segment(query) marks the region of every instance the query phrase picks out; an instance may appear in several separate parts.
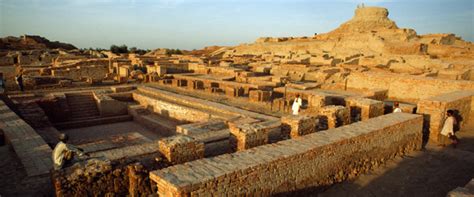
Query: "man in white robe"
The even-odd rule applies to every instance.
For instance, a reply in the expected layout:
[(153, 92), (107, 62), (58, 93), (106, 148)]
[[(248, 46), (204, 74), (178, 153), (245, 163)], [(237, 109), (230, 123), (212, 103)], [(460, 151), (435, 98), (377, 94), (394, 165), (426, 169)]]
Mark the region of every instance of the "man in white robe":
[(454, 139), (454, 126), (456, 123), (456, 121), (453, 115), (454, 115), (454, 111), (452, 110), (448, 110), (447, 113), (447, 117), (445, 121), (439, 137), (440, 145), (444, 146), (448, 145), (449, 141), (452, 141), (454, 146), (456, 145), (457, 141), (457, 140), (450, 140), (450, 138), (453, 138)]
[(81, 156), (85, 155), (82, 149), (78, 148), (73, 145), (69, 144), (66, 143), (69, 137), (65, 134), (60, 134), (59, 138), (60, 142), (56, 145), (52, 153), (52, 157), (53, 161), (54, 169), (57, 170), (61, 169), (65, 164), (73, 159), (75, 154), (76, 155)]
[(291, 114), (295, 115), (298, 115), (301, 107), (302, 105), (302, 100), (299, 95), (297, 95), (293, 102), (292, 107), (292, 111), (293, 113)]

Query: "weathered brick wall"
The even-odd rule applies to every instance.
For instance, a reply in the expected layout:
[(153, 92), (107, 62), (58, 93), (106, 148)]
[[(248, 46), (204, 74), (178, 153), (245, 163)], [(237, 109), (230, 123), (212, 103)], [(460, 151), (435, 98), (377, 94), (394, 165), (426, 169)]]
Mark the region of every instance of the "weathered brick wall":
[(183, 106), (175, 103), (149, 97), (141, 94), (133, 93), (133, 99), (142, 105), (148, 107), (153, 107), (153, 111), (166, 117), (169, 117), (181, 121), (195, 122), (202, 121), (206, 121), (212, 118), (222, 118), (221, 116), (217, 116), (213, 114)]
[(199, 118), (204, 121), (208, 120), (208, 118), (219, 118), (223, 119), (234, 118), (240, 116), (244, 116), (266, 120), (277, 120), (278, 118), (258, 113), (253, 112), (222, 104), (192, 97), (181, 95), (166, 91), (151, 87), (143, 86), (138, 86), (138, 93), (134, 93), (134, 98), (140, 94), (145, 98), (150, 100), (140, 105), (146, 105), (154, 100), (171, 101), (167, 103), (172, 103), (176, 106), (179, 107), (189, 106), (188, 109), (192, 109), (197, 112), (211, 115), (211, 117), (200, 114), (196, 116), (186, 115), (190, 118)]
[[(351, 109), (351, 116), (353, 120), (358, 118), (354, 118), (354, 117), (359, 115), (360, 116), (360, 120), (364, 121), (374, 117), (380, 116), (384, 114), (384, 103), (381, 101), (370, 99), (358, 97), (350, 97), (345, 99), (346, 105), (347, 106)], [(358, 110), (354, 110), (355, 107)], [(358, 113), (360, 114), (355, 114)]]
[(457, 90), (474, 90), (474, 81), (458, 80), (449, 80), (424, 77), (407, 75), (378, 73), (370, 72), (365, 72), (363, 73), (351, 73), (348, 77), (347, 84), (347, 88), (357, 88), (364, 89), (369, 88), (388, 89), (388, 97), (391, 98), (404, 101), (413, 102), (438, 95), (448, 93)]
[(272, 134), (277, 132), (277, 135), (281, 133), (281, 123), (278, 119), (277, 121), (269, 121), (249, 124), (231, 125), (230, 128), (230, 141), (232, 146), (235, 150), (239, 151), (251, 148), (269, 143), (269, 139)]
[(104, 117), (112, 116), (125, 115), (128, 113), (127, 108), (127, 103), (116, 100), (104, 93), (99, 91), (95, 91), (93, 94), (99, 111), (101, 116)]
[(295, 191), (310, 187), (317, 189), (350, 179), (375, 167), (387, 160), (414, 150), (420, 149), (422, 144), (422, 131), (423, 117), (418, 115), (403, 113), (395, 113), (337, 128), (310, 134), (303, 137), (266, 145), (235, 153), (188, 162), (184, 165), (177, 165), (150, 173), (150, 177), (157, 184), (159, 196), (225, 196), (252, 195), (269, 196), (273, 194)]
[(136, 145), (91, 153), (91, 159), (78, 162), (71, 166), (60, 170), (51, 170), (52, 183), (55, 189), (56, 196), (147, 196), (156, 192), (156, 186), (149, 180), (148, 172), (159, 169), (170, 165), (162, 156), (159, 152), (157, 142)]
[(91, 66), (84, 66), (76, 68), (55, 69), (51, 71), (53, 76), (59, 76), (67, 78), (74, 80), (81, 80), (82, 78), (89, 77), (93, 79), (95, 81), (100, 81), (105, 77), (108, 72), (108, 67), (105, 65), (93, 65)]
[(18, 157), (21, 161), (25, 169), (28, 176), (35, 176), (47, 174), (52, 166), (52, 162), (51, 158), (52, 150), (41, 136), (29, 125), (14, 112), (0, 99), (0, 130), (3, 130), (6, 142), (10, 144)]
[(449, 109), (456, 110), (458, 115), (457, 119), (460, 124), (459, 126), (462, 127), (470, 120), (473, 113), (471, 108), (472, 100), (474, 93), (473, 91), (457, 91), (421, 100), (417, 106), (417, 114), (425, 114), (425, 123), (429, 130), (429, 139), (435, 142), (439, 140), (439, 134), (443, 126), (444, 122), (446, 118), (446, 111)]
[(329, 105), (319, 109), (318, 113), (319, 117), (319, 128), (322, 129), (327, 129), (334, 128), (345, 125), (350, 124), (350, 116), (349, 109), (343, 106), (333, 105)]
[(318, 128), (319, 121), (318, 117), (314, 116), (302, 115), (288, 115), (290, 116), (285, 116), (281, 118), (282, 126), (282, 134), (286, 137), (296, 138), (301, 136), (316, 132)]
[(191, 137), (184, 135), (177, 135), (166, 138), (159, 140), (159, 150), (169, 162), (174, 164), (178, 164), (198, 159), (204, 158), (204, 152), (205, 148), (204, 143), (196, 140)]

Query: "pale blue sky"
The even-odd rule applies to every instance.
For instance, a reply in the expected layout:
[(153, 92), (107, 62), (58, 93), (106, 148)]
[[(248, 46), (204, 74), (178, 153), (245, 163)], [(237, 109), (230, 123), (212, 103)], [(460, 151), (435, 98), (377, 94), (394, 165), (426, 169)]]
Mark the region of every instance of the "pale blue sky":
[(474, 41), (474, 0), (312, 0), (155, 0), (0, 0), (0, 36), (31, 34), (44, 36), (49, 39), (71, 43), (80, 48), (97, 47), (107, 48), (112, 44), (124, 44), (148, 49), (159, 48), (171, 48), (194, 49), (212, 45), (233, 45), (252, 42), (258, 37), (269, 36), (307, 36), (332, 30), (351, 18), (357, 4), (364, 2), (366, 6), (380, 6), (388, 8), (390, 12), (389, 17), (396, 22), (399, 27), (415, 29), (419, 34), (430, 33), (454, 33), (470, 41)]

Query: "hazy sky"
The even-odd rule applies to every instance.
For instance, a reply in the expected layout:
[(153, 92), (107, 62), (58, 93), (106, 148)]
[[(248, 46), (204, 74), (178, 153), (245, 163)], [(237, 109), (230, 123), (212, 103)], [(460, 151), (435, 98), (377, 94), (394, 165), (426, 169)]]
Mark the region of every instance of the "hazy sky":
[(419, 34), (430, 33), (454, 33), (470, 41), (474, 41), (474, 0), (311, 0), (122, 0), (0, 0), (0, 36), (31, 34), (44, 36), (48, 39), (71, 43), (80, 48), (97, 47), (107, 48), (112, 44), (125, 44), (130, 47), (135, 46), (148, 49), (159, 48), (171, 48), (194, 49), (212, 45), (233, 45), (252, 42), (258, 37), (269, 36), (310, 36), (316, 33), (328, 32), (351, 18), (358, 3), (364, 2), (366, 6), (380, 6), (388, 8), (390, 13), (389, 17), (396, 22), (399, 27), (415, 29)]

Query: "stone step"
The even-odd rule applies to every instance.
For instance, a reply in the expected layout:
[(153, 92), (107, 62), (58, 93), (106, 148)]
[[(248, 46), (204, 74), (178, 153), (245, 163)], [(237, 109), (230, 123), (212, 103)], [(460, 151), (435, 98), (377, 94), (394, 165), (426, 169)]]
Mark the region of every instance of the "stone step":
[(108, 124), (127, 121), (132, 121), (133, 117), (129, 115), (121, 115), (123, 116), (103, 117), (95, 117), (92, 119), (74, 120), (72, 121), (57, 123), (53, 125), (58, 129), (67, 129), (74, 128), (87, 127), (104, 124)]
[(96, 107), (94, 103), (94, 105), (90, 104), (72, 104), (74, 105), (69, 105), (69, 108), (72, 109), (78, 110), (86, 108), (87, 109), (95, 109), (98, 107)]
[(97, 111), (86, 111), (82, 112), (82, 111), (80, 112), (72, 113), (71, 116), (77, 116), (92, 115), (97, 115), (100, 113)]
[(71, 114), (71, 116), (77, 116), (92, 115), (99, 115), (99, 112), (96, 110), (90, 110), (86, 111), (78, 111), (74, 113)]

